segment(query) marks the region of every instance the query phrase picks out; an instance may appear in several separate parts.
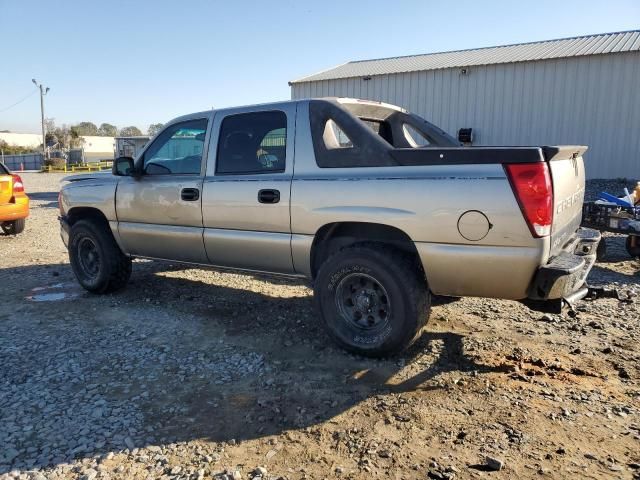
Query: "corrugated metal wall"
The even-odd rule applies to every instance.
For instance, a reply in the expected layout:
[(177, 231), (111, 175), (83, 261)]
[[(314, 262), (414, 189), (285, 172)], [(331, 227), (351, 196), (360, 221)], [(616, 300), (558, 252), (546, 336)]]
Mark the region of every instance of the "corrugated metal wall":
[(474, 145), (530, 145), (583, 144), (591, 147), (585, 158), (588, 178), (613, 178), (624, 177), (640, 180), (640, 52), (610, 54), (485, 66), (469, 67), (467, 75), (461, 75), (459, 68), (374, 76), (368, 81), (356, 78), (301, 83), (292, 85), (292, 98), (339, 96), (378, 100), (398, 105), (417, 113), (455, 136), (459, 128), (472, 127), (474, 132)]

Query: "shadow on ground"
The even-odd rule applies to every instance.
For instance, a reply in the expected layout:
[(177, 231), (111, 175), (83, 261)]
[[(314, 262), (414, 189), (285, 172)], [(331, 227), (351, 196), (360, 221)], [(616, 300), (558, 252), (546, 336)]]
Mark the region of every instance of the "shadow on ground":
[[(443, 371), (495, 371), (464, 355), (462, 335), (453, 332), (427, 333), (405, 355), (383, 360), (354, 357), (332, 346), (314, 312), (310, 292), (292, 281), (260, 277), (261, 293), (229, 287), (223, 276), (215, 275), (205, 283), (180, 276), (182, 269), (161, 262), (135, 263), (131, 285), (119, 294), (96, 296), (76, 290), (76, 298), (55, 302), (31, 302), (25, 299), (34, 287), (56, 284), (75, 288), (69, 266), (34, 266), (0, 270), (0, 281), (21, 278), (25, 282), (14, 282), (7, 293), (12, 303), (0, 316), (4, 336), (0, 337), (0, 439), (6, 454), (0, 453), (0, 472), (40, 468), (108, 452), (199, 439), (227, 442), (249, 440), (322, 424), (374, 395), (438, 388), (424, 384)], [(419, 374), (404, 378), (403, 367), (421, 357)], [(427, 362), (423, 354), (437, 344), (438, 348)], [(278, 298), (287, 287), (291, 287), (290, 297)], [(253, 281), (247, 276), (237, 276), (238, 282)]]
[(48, 203), (40, 204), (36, 205), (41, 208), (58, 208), (58, 192), (32, 192), (34, 193), (26, 192), (31, 201), (48, 202)]
[(625, 247), (626, 236), (622, 235), (608, 235), (602, 239), (606, 242), (606, 248), (607, 252), (605, 257), (597, 261), (592, 270), (589, 276), (589, 283), (594, 284), (619, 282), (617, 283), (636, 284), (640, 283), (640, 263), (637, 259), (633, 264), (635, 268), (630, 269), (624, 273), (620, 271), (620, 268), (612, 268), (613, 265), (617, 266), (620, 262), (628, 262), (631, 258)]

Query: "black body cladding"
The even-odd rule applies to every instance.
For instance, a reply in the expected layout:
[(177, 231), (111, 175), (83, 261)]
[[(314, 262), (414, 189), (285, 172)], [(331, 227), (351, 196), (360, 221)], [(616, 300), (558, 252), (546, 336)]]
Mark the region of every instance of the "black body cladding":
[[(310, 121), (315, 156), (318, 166), (322, 168), (344, 168), (367, 167), (447, 165), (498, 164), (529, 163), (560, 160), (582, 156), (588, 147), (583, 146), (505, 146), (463, 147), (443, 131), (416, 115), (383, 108), (375, 104), (360, 103), (354, 107), (342, 105), (338, 101), (328, 100), (311, 100), (309, 105)], [(329, 119), (336, 123), (353, 144), (348, 148), (328, 148), (323, 139), (325, 127)], [(403, 130), (405, 125), (409, 126), (419, 131), (429, 142), (429, 146), (417, 147), (410, 145)], [(377, 134), (360, 119), (383, 121), (384, 130)], [(357, 115), (348, 110), (353, 110)]]

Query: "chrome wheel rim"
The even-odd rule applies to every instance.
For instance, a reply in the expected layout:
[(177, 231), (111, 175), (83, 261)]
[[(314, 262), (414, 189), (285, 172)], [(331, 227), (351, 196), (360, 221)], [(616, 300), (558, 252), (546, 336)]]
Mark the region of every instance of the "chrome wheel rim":
[(386, 326), (389, 322), (391, 311), (391, 306), (386, 289), (376, 279), (369, 275), (361, 273), (351, 273), (344, 277), (337, 286), (335, 296), (336, 306), (343, 319), (353, 326), (363, 330), (371, 330)]

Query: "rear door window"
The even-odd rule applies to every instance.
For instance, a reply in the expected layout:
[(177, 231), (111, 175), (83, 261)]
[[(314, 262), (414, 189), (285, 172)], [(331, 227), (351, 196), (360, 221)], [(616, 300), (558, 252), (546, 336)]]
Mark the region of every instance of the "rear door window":
[(267, 111), (228, 115), (222, 122), (218, 143), (216, 162), (216, 174), (222, 175), (243, 174), (262, 174), (280, 172), (284, 172), (286, 164), (287, 120), (286, 114), (281, 111)]

